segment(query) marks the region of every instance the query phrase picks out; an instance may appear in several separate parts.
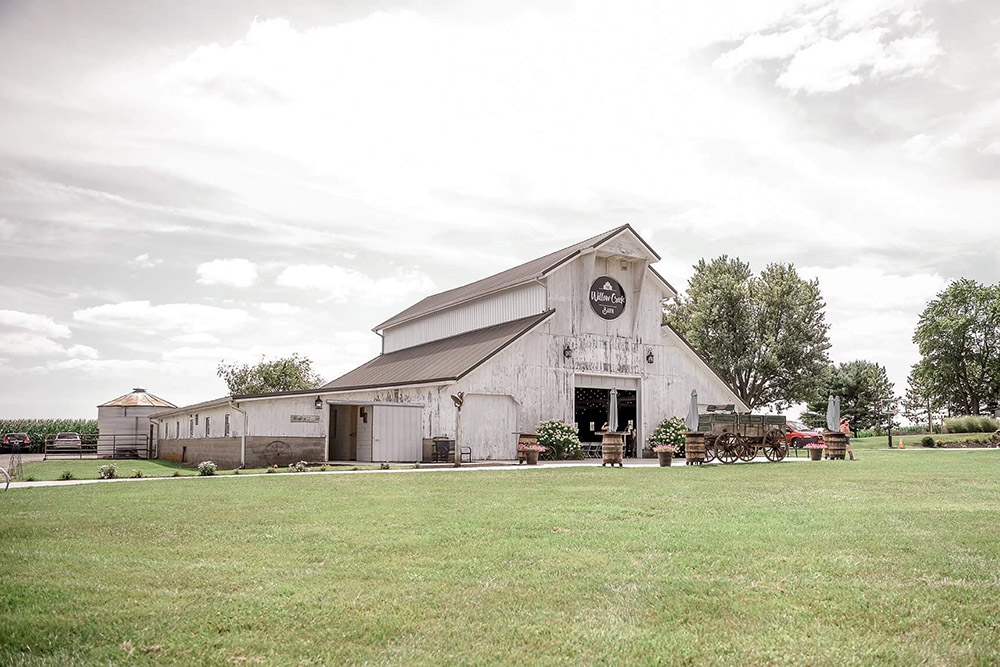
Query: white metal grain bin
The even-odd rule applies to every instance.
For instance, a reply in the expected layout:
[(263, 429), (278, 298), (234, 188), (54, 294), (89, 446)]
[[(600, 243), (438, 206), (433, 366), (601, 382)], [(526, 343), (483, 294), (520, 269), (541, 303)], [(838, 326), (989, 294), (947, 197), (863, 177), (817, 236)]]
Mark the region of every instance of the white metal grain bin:
[(99, 433), (97, 447), (98, 456), (109, 458), (148, 458), (155, 455), (156, 434), (149, 421), (149, 416), (162, 410), (177, 407), (170, 402), (149, 393), (143, 388), (134, 388), (131, 393), (119, 397), (98, 406), (98, 423)]

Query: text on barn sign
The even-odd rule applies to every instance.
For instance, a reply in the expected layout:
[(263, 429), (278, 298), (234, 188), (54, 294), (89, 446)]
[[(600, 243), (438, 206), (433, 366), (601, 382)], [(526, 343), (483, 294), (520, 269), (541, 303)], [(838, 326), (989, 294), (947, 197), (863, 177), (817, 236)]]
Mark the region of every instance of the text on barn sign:
[(315, 414), (311, 415), (296, 415), (294, 414), (290, 416), (290, 421), (293, 423), (314, 423), (320, 421), (320, 416)]
[(623, 313), (626, 303), (626, 296), (619, 282), (611, 277), (603, 276), (596, 279), (591, 286), (589, 296), (590, 304), (597, 315), (607, 320), (613, 320)]

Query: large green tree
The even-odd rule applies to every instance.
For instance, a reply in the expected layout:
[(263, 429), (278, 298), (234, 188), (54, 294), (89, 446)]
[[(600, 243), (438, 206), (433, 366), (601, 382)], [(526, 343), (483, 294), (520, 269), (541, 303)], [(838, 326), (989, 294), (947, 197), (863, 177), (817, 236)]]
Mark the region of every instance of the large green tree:
[(772, 263), (756, 277), (747, 262), (724, 255), (710, 261), (700, 260), (684, 294), (665, 307), (664, 321), (680, 333), (733, 388), (752, 410), (771, 403), (781, 408), (806, 399), (814, 390), (818, 375), (829, 363), (827, 352), (830, 346), (823, 301), (817, 280), (803, 280), (791, 264)]
[(242, 364), (221, 362), (217, 368), (217, 373), (226, 383), (231, 394), (237, 395), (313, 389), (320, 386), (324, 381), (313, 370), (310, 358), (293, 355), (268, 361), (263, 356), (257, 364)]
[(893, 384), (889, 379), (884, 366), (865, 360), (855, 360), (826, 368), (820, 375), (821, 382), (807, 402), (807, 409), (802, 416), (804, 421), (815, 426), (825, 426), (829, 396), (840, 396), (840, 416), (849, 418), (853, 429), (864, 429), (887, 424), (888, 419), (886, 414), (896, 406)]
[(953, 413), (977, 415), (988, 409), (995, 409), (1000, 401), (1000, 285), (987, 286), (971, 279), (961, 279), (953, 282), (928, 303), (920, 317), (913, 340), (919, 347), (924, 378), (928, 392), (948, 405)]

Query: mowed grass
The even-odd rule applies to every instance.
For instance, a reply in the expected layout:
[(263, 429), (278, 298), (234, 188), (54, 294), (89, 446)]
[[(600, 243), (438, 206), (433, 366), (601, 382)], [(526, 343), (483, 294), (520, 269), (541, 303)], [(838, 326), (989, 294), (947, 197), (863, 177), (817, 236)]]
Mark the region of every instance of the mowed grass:
[(865, 451), (861, 461), (631, 469), (541, 467), (531, 470), (270, 476), (25, 489), (0, 494), (0, 662), (19, 664), (174, 664), (493, 663), (912, 664), (988, 664), (1000, 661), (1000, 451)]

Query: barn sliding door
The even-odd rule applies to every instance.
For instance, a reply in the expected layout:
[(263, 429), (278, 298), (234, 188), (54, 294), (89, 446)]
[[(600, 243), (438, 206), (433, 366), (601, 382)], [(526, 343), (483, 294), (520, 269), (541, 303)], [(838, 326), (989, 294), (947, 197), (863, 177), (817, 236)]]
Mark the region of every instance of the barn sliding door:
[(422, 407), (418, 406), (376, 405), (371, 408), (373, 412), (373, 444), (372, 461), (418, 462), (422, 460), (422, 430), (421, 425)]

